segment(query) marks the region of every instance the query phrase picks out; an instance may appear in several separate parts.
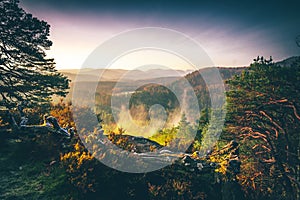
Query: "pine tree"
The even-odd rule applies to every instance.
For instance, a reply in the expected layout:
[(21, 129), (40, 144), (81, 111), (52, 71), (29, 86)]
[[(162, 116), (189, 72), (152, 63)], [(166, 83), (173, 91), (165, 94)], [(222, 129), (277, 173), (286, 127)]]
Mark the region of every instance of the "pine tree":
[(243, 183), (247, 185), (248, 189), (252, 187), (255, 190), (253, 194), (262, 195), (257, 190), (270, 197), (274, 197), (278, 198), (277, 194), (282, 194), (281, 199), (296, 199), (295, 195), (297, 190), (299, 191), (297, 168), (299, 169), (299, 143), (300, 119), (299, 115), (300, 101), (299, 89), (300, 83), (300, 59), (289, 66), (281, 66), (274, 63), (259, 56), (251, 66), (240, 75), (228, 81), (231, 90), (227, 93), (228, 99), (228, 111), (227, 130), (241, 140), (241, 158), (243, 165), (242, 179)]
[(49, 30), (50, 26), (44, 21), (37, 19), (18, 6), (19, 0), (1, 0), (0, 3), (0, 106), (10, 108), (16, 106), (17, 103), (21, 101), (26, 101), (33, 105), (49, 102), (53, 94), (65, 96), (68, 88), (69, 80), (55, 70), (55, 64), (53, 59), (47, 59), (45, 51), (49, 49), (52, 43), (49, 39)]

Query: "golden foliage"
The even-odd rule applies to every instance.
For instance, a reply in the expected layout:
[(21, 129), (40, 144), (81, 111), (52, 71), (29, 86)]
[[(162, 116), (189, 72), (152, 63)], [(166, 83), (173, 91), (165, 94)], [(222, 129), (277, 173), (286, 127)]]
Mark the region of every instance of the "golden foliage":
[(78, 142), (74, 145), (74, 151), (69, 152), (64, 154), (61, 154), (60, 159), (63, 165), (66, 169), (70, 176), (69, 181), (78, 188), (85, 193), (89, 191), (94, 191), (94, 184), (95, 180), (91, 177), (89, 176), (92, 171), (94, 170), (93, 166), (93, 162), (90, 162), (95, 158), (90, 153), (85, 151), (84, 147)]
[(75, 129), (75, 124), (72, 113), (72, 106), (71, 102), (65, 102), (61, 99), (59, 103), (55, 104), (52, 104), (51, 107), (50, 115), (54, 117), (58, 120), (58, 123), (63, 127), (68, 127), (66, 126), (74, 127)]

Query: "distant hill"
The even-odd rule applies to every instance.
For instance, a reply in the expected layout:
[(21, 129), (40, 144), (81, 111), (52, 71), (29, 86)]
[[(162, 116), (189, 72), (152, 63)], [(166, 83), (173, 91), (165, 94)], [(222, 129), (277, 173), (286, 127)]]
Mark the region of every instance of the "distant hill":
[[(205, 70), (210, 68), (204, 68), (196, 71), (186, 70), (188, 71), (182, 70), (160, 69), (150, 69), (145, 71), (139, 70), (112, 69), (99, 69), (85, 68), (83, 69), (62, 69), (58, 71), (67, 76), (72, 82), (76, 81), (93, 82), (99, 82), (98, 78), (101, 74), (101, 81), (118, 81), (123, 75), (122, 82), (141, 81), (151, 79), (173, 78), (178, 77), (176, 78), (185, 76), (188, 79), (193, 76), (194, 77), (198, 74)], [(229, 79), (233, 75), (241, 73), (241, 71), (248, 67), (218, 67), (223, 80)], [(276, 62), (276, 64), (283, 66), (289, 66), (295, 62), (300, 62), (300, 56), (295, 56)], [(80, 76), (76, 77), (79, 73), (80, 71)]]
[(146, 71), (136, 70), (113, 69), (63, 69), (58, 71), (65, 75), (73, 82), (78, 81), (98, 82), (99, 81), (99, 77), (101, 77), (101, 81), (117, 81), (121, 78), (122, 78), (122, 82), (126, 82), (143, 80), (160, 78), (173, 77), (181, 77), (192, 71), (177, 70), (161, 69), (151, 69)]
[[(163, 102), (171, 112), (179, 104), (175, 102), (170, 102), (170, 100), (174, 100), (174, 95), (172, 95), (170, 91), (159, 86), (159, 84), (167, 86), (171, 88), (180, 87), (178, 91), (183, 91), (185, 86), (177, 82), (184, 78), (189, 81), (190, 84), (193, 88), (197, 97), (201, 108), (209, 106), (210, 102), (209, 93), (204, 80), (200, 74), (208, 72), (212, 68), (204, 68), (193, 72), (187, 71), (176, 70), (154, 69), (146, 71), (136, 70), (110, 69), (106, 70), (100, 69), (82, 69), (79, 77), (75, 78), (79, 70), (60, 70), (60, 72), (66, 75), (72, 80), (70, 93), (67, 98), (71, 99), (73, 93), (72, 90), (74, 85), (78, 81), (81, 83), (77, 85), (77, 94), (83, 94), (78, 96), (84, 97), (88, 88), (94, 87), (95, 82), (99, 82), (96, 93), (96, 103), (106, 107), (106, 109), (110, 109), (111, 97), (112, 93), (121, 97), (130, 93), (133, 93), (130, 105), (134, 107), (134, 105), (144, 105), (148, 108), (155, 103)], [(241, 74), (242, 71), (247, 69), (247, 67), (218, 67), (221, 77), (224, 81), (236, 75)], [(300, 62), (300, 56), (285, 59), (285, 60), (277, 62), (278, 65), (285, 66), (289, 66), (295, 62)], [(97, 74), (102, 73), (101, 83), (98, 79)], [(134, 93), (137, 84), (139, 86), (138, 91)], [(126, 76), (121, 81), (119, 80), (122, 76)], [(218, 82), (214, 87), (218, 89)], [(87, 102), (82, 102), (82, 104), (89, 103)], [(228, 89), (225, 84), (225, 89)]]
[[(132, 100), (131, 105), (143, 105), (148, 108), (159, 100), (161, 101), (163, 106), (165, 107), (171, 112), (176, 109), (179, 104), (175, 102), (170, 103), (169, 100), (174, 100), (174, 95), (168, 90), (164, 89), (160, 86), (156, 84), (147, 85), (139, 89), (140, 90), (132, 95)], [(212, 68), (204, 68), (188, 74), (184, 77), (191, 85), (197, 97), (200, 108), (209, 107), (211, 102), (207, 85), (203, 79), (202, 74), (209, 74)], [(242, 74), (242, 71), (247, 70), (248, 67), (218, 67), (219, 72), (221, 77), (223, 81), (221, 84), (225, 86), (225, 90), (228, 90), (228, 86), (225, 84), (225, 80), (229, 79), (236, 75)], [(276, 63), (277, 64), (283, 66), (292, 66), (292, 64), (296, 62), (300, 62), (300, 57), (292, 57)], [(174, 89), (174, 87), (176, 91), (184, 91), (186, 86), (180, 79), (170, 84), (169, 83), (169, 87)], [(213, 91), (217, 91), (221, 86), (219, 82), (216, 82), (213, 86)], [(180, 94), (181, 98), (185, 98), (184, 94)], [(151, 93), (148, 92), (151, 91)]]
[[(207, 88), (206, 84), (201, 74), (209, 73), (212, 68), (204, 68), (187, 74), (184, 78), (189, 81), (190, 85), (192, 86), (197, 97), (199, 102), (200, 107), (204, 107), (209, 106), (210, 102), (209, 92)], [(143, 88), (140, 88), (139, 91), (132, 96), (133, 100), (139, 104), (145, 103), (146, 107), (151, 106), (146, 103), (153, 103), (154, 101), (153, 97), (157, 97), (157, 99), (174, 99), (169, 90), (162, 90), (161, 87), (155, 84), (151, 85), (147, 85)], [(233, 76), (241, 74), (243, 70), (247, 70), (248, 67), (218, 67), (219, 72), (221, 77), (224, 82), (225, 90), (228, 90), (228, 86), (225, 84), (225, 80), (232, 78)], [(291, 57), (281, 61), (275, 63), (281, 66), (293, 66), (293, 63), (297, 63), (300, 62), (300, 56)], [(180, 80), (178, 80), (170, 84), (169, 83), (170, 88), (176, 88), (177, 91), (184, 91), (184, 84), (180, 84)], [(216, 83), (214, 86), (215, 89), (218, 89), (220, 83)], [(169, 104), (168, 105), (175, 106), (178, 104)], [(149, 95), (149, 91), (151, 91), (152, 95)], [(170, 109), (176, 109), (172, 108), (168, 107)]]
[[(73, 94), (74, 84), (76, 84), (77, 94), (84, 94), (87, 88), (93, 87), (95, 82), (98, 82), (97, 92), (98, 96), (111, 95), (113, 91), (116, 93), (121, 93), (128, 92), (132, 91), (136, 89), (136, 85), (142, 85), (150, 83), (148, 82), (156, 83), (158, 82), (166, 85), (170, 84), (179, 78), (189, 73), (190, 71), (179, 70), (159, 69), (151, 69), (146, 71), (136, 70), (112, 69), (63, 69), (58, 71), (67, 76), (71, 80), (70, 87), (70, 91), (68, 95), (67, 94), (67, 99), (71, 99)], [(58, 101), (55, 97), (53, 101)], [(115, 87), (117, 83), (118, 83), (118, 87)], [(101, 80), (98, 78), (101, 77)]]
[(284, 67), (292, 66), (294, 63), (300, 63), (300, 56), (294, 56), (289, 58), (288, 58), (282, 61), (277, 62), (276, 64), (277, 64)]
[[(174, 95), (171, 91), (156, 84), (148, 84), (143, 87), (139, 88), (137, 92), (133, 94), (131, 99), (130, 106), (135, 106), (144, 105), (147, 109), (152, 105), (160, 103), (163, 107), (167, 109), (167, 111), (173, 112), (180, 105)], [(187, 80), (193, 88), (196, 95), (198, 99), (199, 106), (203, 108), (210, 105), (210, 101), (209, 92), (207, 88), (206, 84), (202, 76), (203, 73), (209, 73), (212, 68), (205, 68), (193, 72), (188, 74), (184, 77), (173, 82), (168, 85), (169, 87), (178, 92), (181, 92), (185, 90), (186, 84), (184, 84), (183, 79)], [(246, 67), (233, 68), (229, 68), (221, 67), (223, 68), (218, 68), (223, 81), (229, 79), (235, 75), (241, 74), (242, 71), (246, 69)], [(221, 87), (218, 82), (213, 87), (217, 89)], [(183, 94), (182, 92), (181, 97), (184, 98)], [(226, 85), (224, 89), (227, 89)]]

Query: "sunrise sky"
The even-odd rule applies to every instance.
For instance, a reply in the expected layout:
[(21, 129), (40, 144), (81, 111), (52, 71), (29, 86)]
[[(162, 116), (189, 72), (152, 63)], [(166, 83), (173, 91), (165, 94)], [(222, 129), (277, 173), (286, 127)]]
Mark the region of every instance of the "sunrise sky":
[[(279, 3), (272, 1), (267, 2), (255, 1), (229, 1), (225, 3), (214, 1), (145, 1), (127, 1), (69, 0), (21, 0), (20, 6), (35, 16), (48, 22), (51, 26), (51, 39), (53, 43), (51, 50), (47, 52), (48, 56), (55, 58), (58, 68), (80, 68), (87, 57), (96, 47), (108, 39), (121, 32), (135, 28), (148, 27), (159, 27), (173, 29), (189, 36), (201, 45), (216, 66), (245, 66), (252, 62), (253, 58), (261, 55), (266, 57), (273, 56), (274, 60), (279, 60), (300, 54), (300, 48), (295, 44), (295, 39), (300, 33), (300, 18), (299, 5), (294, 1), (283, 1)], [(123, 68), (120, 64), (117, 68)]]

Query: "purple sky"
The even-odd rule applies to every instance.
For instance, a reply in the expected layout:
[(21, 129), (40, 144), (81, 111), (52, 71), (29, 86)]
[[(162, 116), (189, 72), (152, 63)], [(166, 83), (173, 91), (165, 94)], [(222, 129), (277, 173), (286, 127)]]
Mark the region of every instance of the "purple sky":
[(188, 2), (182, 3), (178, 1), (162, 1), (148, 2), (143, 4), (136, 1), (129, 3), (125, 1), (101, 1), (89, 0), (85, 1), (47, 0), (21, 0), (21, 7), (35, 16), (48, 22), (51, 26), (51, 39), (54, 43), (51, 49), (47, 54), (51, 57), (55, 58), (58, 68), (80, 68), (87, 57), (96, 47), (106, 40), (119, 33), (130, 29), (153, 26), (173, 29), (189, 36), (199, 43), (217, 66), (242, 66), (249, 65), (256, 56), (261, 55), (267, 57), (272, 56), (276, 60), (280, 60), (290, 56), (299, 55), (300, 49), (295, 43), (295, 39), (300, 33), (300, 16), (296, 1), (285, 1), (280, 3), (255, 1), (238, 3), (238, 1), (229, 1), (225, 4), (207, 1)]

